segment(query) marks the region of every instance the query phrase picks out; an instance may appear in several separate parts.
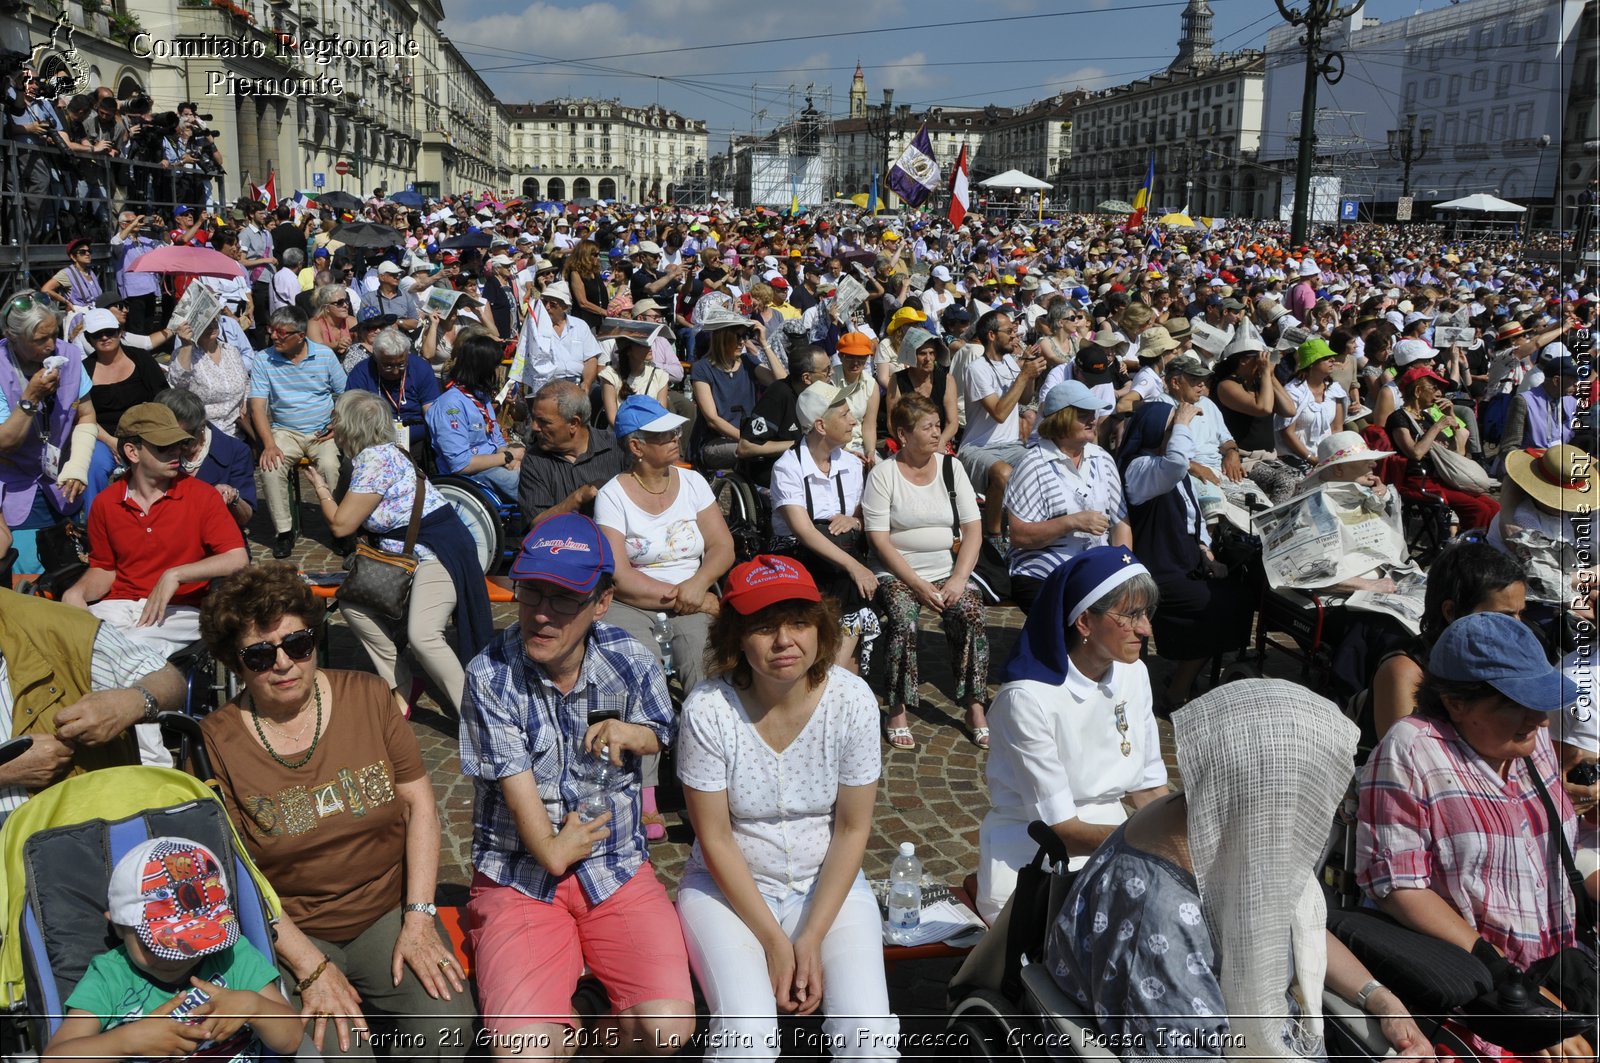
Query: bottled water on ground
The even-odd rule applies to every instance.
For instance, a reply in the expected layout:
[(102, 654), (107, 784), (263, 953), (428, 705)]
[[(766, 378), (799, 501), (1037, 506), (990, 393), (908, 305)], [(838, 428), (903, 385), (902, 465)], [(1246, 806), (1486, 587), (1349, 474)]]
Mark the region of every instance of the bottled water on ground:
[(915, 854), (914, 845), (908, 841), (900, 844), (899, 855), (891, 865), (888, 907), (889, 937), (896, 943), (907, 943), (920, 924), (922, 867)]

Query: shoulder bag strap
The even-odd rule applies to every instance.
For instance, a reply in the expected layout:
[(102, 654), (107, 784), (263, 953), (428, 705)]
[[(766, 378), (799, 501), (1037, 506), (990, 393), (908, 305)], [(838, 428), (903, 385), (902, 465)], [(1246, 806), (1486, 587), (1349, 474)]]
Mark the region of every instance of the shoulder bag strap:
[(1566, 877), (1575, 902), (1575, 921), (1578, 938), (1595, 950), (1597, 945), (1595, 901), (1588, 894), (1581, 873), (1577, 870), (1573, 855), (1568, 845), (1557, 809), (1531, 757), (1524, 757), (1523, 761), (1547, 815), (1548, 828), (1554, 836)]
[(961, 537), (961, 530), (952, 463), (957, 460), (949, 455), (941, 455), (942, 461), (942, 476), (947, 493), (951, 512), (953, 541), (959, 542)]
[(414, 555), (425, 498), (427, 482), (420, 468), (417, 468), (413, 505), (403, 552), (407, 555)]

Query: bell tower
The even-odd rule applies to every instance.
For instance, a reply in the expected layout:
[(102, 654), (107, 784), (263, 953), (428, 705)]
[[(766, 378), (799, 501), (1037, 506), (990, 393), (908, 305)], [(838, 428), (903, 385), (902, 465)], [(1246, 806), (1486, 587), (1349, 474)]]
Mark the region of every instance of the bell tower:
[(1213, 40), (1212, 26), (1213, 12), (1205, 0), (1189, 0), (1181, 16), (1182, 29), (1177, 56), (1169, 69), (1196, 69), (1211, 65)]
[(863, 70), (858, 60), (851, 84), (849, 99), (849, 117), (854, 118), (865, 118), (867, 114), (867, 93)]

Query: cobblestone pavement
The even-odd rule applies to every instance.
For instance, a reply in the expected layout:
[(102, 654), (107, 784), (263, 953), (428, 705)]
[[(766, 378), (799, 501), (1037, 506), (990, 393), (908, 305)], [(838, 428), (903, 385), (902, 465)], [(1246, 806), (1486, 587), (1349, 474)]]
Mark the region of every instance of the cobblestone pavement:
[[(866, 851), (865, 868), (868, 877), (884, 878), (900, 842), (912, 841), (929, 873), (954, 884), (977, 869), (978, 827), (989, 805), (984, 768), (985, 753), (968, 739), (961, 712), (947, 692), (955, 688), (941, 634), (924, 618), (920, 657), (922, 702), (910, 715), (918, 746), (915, 751), (893, 750), (883, 741), (884, 773), (877, 799), (874, 835)], [(440, 903), (464, 903), (471, 873), (473, 781), (461, 774), (454, 718), (446, 717), (430, 691), (421, 701), (411, 721), (438, 795), (443, 827), (439, 877)], [(947, 959), (900, 963), (890, 973), (891, 1001), (906, 1031), (925, 1033), (942, 1029), (947, 1006), (944, 992), (959, 962)], [(302, 506), (302, 533), (290, 560), (304, 572), (339, 569), (342, 560), (329, 549), (326, 526), (313, 506)], [(670, 890), (674, 890), (690, 849), (689, 829), (679, 813), (668, 811), (668, 839), (652, 844), (651, 858)], [(999, 673), (1020, 630), (1021, 613), (1010, 607), (988, 609), (992, 673)], [(371, 666), (355, 636), (335, 611), (329, 619), (330, 661), (332, 667), (366, 669)], [(263, 504), (249, 533), (256, 559), (270, 559), (273, 532)], [(497, 629), (514, 622), (514, 605), (493, 606)], [(1169, 766), (1176, 775), (1169, 724), (1161, 723)]]

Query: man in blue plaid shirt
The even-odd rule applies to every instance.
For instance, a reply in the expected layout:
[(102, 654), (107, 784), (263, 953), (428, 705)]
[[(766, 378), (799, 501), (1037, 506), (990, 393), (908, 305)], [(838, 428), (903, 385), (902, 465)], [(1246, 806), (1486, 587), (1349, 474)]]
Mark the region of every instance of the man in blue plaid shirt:
[[(621, 629), (601, 622), (612, 600), (613, 559), (607, 542), (592, 519), (564, 513), (541, 522), (528, 534), (509, 574), (517, 582), (518, 620), (470, 663), (460, 726), (461, 770), (476, 779), (470, 930), (485, 1026), (497, 1056), (548, 1058), (570, 1055), (580, 1040), (570, 1001), (586, 962), (605, 987), (615, 1012), (609, 1022), (584, 1034), (582, 1043), (633, 1054), (670, 1054), (687, 1041), (696, 1025), (686, 950), (674, 908), (650, 865), (642, 822), (639, 758), (669, 746), (675, 725), (664, 676), (651, 653)], [(621, 770), (622, 783), (605, 790), (609, 810), (585, 821), (579, 804), (597, 788), (591, 776), (602, 758)]]

